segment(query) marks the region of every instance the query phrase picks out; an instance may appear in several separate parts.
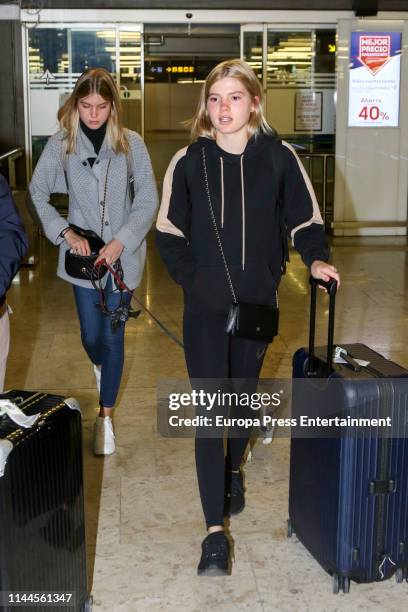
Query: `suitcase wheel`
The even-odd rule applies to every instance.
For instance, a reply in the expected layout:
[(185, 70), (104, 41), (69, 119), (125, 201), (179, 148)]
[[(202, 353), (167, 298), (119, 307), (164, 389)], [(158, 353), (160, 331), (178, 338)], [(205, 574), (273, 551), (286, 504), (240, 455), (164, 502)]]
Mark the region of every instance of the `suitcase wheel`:
[(89, 596), (86, 600), (83, 606), (83, 612), (92, 612), (93, 606), (93, 597), (94, 596), (90, 595)]
[(404, 578), (404, 573), (405, 573), (403, 568), (399, 567), (396, 571), (395, 574), (395, 578), (397, 583), (402, 583)]
[(336, 574), (333, 574), (333, 583), (332, 590), (333, 594), (338, 594), (341, 589), (345, 594), (350, 592), (350, 578), (347, 576), (340, 576)]
[(287, 536), (288, 538), (292, 537), (293, 533), (293, 528), (292, 524), (291, 519), (288, 519), (287, 522)]

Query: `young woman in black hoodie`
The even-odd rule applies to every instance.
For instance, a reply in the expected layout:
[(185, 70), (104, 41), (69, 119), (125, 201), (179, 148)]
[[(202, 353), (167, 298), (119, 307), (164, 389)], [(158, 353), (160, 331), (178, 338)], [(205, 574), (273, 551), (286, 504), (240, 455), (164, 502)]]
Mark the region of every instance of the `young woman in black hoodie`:
[[(262, 109), (262, 90), (258, 79), (251, 68), (241, 60), (228, 60), (216, 66), (206, 78), (192, 125), (192, 144), (175, 154), (164, 178), (162, 202), (157, 223), (157, 244), (170, 275), (184, 289), (184, 351), (190, 379), (206, 379), (206, 391), (215, 391), (221, 379), (239, 379), (240, 390), (253, 390), (261, 369), (267, 343), (227, 335), (225, 329), (232, 298), (208, 202), (209, 195), (235, 293), (239, 301), (260, 304), (275, 304), (284, 261), (284, 246), (281, 234), (282, 218), (295, 246), (316, 279), (340, 278), (336, 269), (328, 263), (328, 252), (319, 207), (308, 176), (291, 146), (281, 141), (266, 122)], [(202, 554), (198, 568), (198, 575), (220, 575), (229, 573), (230, 547), (224, 532), (224, 516), (241, 512), (245, 504), (243, 478), (240, 466), (250, 435), (250, 429), (231, 427), (228, 434), (227, 454), (224, 458), (223, 436), (197, 430), (195, 443), (198, 483), (208, 534), (202, 544)], [(252, 410), (238, 405), (233, 408), (231, 416), (247, 416)]]

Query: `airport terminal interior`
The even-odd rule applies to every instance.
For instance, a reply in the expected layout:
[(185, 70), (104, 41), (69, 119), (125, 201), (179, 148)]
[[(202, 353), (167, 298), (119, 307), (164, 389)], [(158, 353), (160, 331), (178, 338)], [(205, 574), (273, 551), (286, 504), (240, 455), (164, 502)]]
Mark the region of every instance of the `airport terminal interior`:
[[(88, 2), (94, 15), (82, 17), (77, 4), (62, 10), (58, 2), (37, 2), (39, 8), (15, 13), (11, 2), (0, 21), (3, 34), (2, 50), (9, 36), (18, 51), (10, 64), (19, 98), (14, 108), (15, 142), (3, 117), (0, 121), (1, 171), (8, 179), (30, 240), (29, 254), (6, 296), (11, 308), (11, 344), (4, 389), (40, 390), (77, 398), (82, 410), (89, 592), (94, 596), (94, 610), (128, 612), (165, 610), (186, 612), (219, 611), (284, 612), (359, 610), (400, 612), (406, 606), (408, 585), (389, 581), (351, 585), (350, 593), (333, 595), (331, 579), (295, 537), (287, 538), (289, 458), (290, 438), (276, 430), (271, 445), (254, 435), (251, 454), (245, 465), (247, 505), (244, 512), (229, 520), (236, 553), (231, 576), (209, 579), (197, 577), (196, 568), (205, 527), (197, 488), (193, 438), (165, 438), (157, 428), (157, 397), (159, 381), (188, 378), (182, 349), (144, 312), (126, 325), (124, 373), (115, 415), (116, 453), (102, 458), (92, 453), (92, 429), (99, 405), (92, 367), (82, 347), (71, 286), (56, 276), (57, 249), (49, 243), (26, 209), (27, 183), (48, 137), (57, 130), (56, 112), (85, 68), (102, 66), (114, 75), (120, 88), (126, 126), (142, 134), (152, 160), (159, 195), (167, 166), (174, 152), (189, 143), (189, 125), (205, 75), (220, 61), (241, 56), (253, 67), (264, 88), (266, 118), (296, 150), (315, 190), (330, 247), (330, 257), (342, 276), (336, 301), (335, 344), (361, 342), (408, 369), (408, 282), (407, 205), (408, 113), (402, 103), (394, 126), (353, 127), (347, 114), (349, 87), (345, 75), (349, 61), (347, 43), (350, 32), (363, 30), (402, 32), (403, 47), (399, 96), (402, 101), (408, 90), (407, 66), (408, 8), (394, 1), (394, 11), (387, 14), (381, 1), (373, 15), (357, 17), (350, 2), (335, 2), (339, 10), (327, 11), (323, 3), (311, 2), (315, 11), (300, 10), (305, 3), (292, 2), (293, 10), (269, 10), (275, 3), (259, 2), (259, 10), (245, 11), (250, 3), (226, 2), (222, 18), (200, 1), (197, 11), (180, 2), (173, 10), (155, 11), (155, 3), (143, 3), (150, 17), (119, 3)], [(260, 377), (291, 379), (293, 353), (308, 342), (310, 289), (309, 272), (294, 249), (279, 289), (280, 332), (268, 349)], [(164, 268), (150, 231), (144, 276), (135, 294), (177, 338), (182, 339), (183, 295)], [(316, 345), (327, 343), (328, 297), (319, 291)], [(67, 197), (57, 193), (52, 201), (63, 216), (67, 213)], [(312, 98), (314, 114), (304, 110)]]

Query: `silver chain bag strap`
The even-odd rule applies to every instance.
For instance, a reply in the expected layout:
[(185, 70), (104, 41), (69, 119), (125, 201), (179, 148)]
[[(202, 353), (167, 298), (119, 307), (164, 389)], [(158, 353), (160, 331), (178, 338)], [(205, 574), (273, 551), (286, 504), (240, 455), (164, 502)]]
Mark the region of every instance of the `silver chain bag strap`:
[(273, 305), (253, 304), (239, 301), (235, 292), (227, 262), (225, 256), (220, 235), (218, 229), (211, 200), (206, 163), (205, 148), (202, 146), (202, 163), (204, 175), (206, 193), (208, 202), (211, 220), (213, 225), (219, 249), (225, 270), (227, 280), (232, 298), (232, 304), (227, 318), (226, 329), (226, 333), (239, 337), (247, 339), (270, 343), (278, 333), (279, 315), (279, 310), (277, 306)]

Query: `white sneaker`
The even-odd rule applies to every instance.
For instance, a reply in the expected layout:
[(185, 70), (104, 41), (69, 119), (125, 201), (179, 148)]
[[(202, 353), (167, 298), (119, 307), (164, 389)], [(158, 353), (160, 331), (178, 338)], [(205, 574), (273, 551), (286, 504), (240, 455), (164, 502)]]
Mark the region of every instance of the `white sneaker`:
[(94, 364), (93, 367), (96, 383), (97, 389), (100, 394), (101, 371), (101, 367), (100, 365), (98, 366)]
[(94, 453), (97, 455), (108, 455), (115, 452), (115, 436), (113, 430), (113, 425), (112, 420), (109, 416), (103, 417), (97, 416), (94, 428)]

